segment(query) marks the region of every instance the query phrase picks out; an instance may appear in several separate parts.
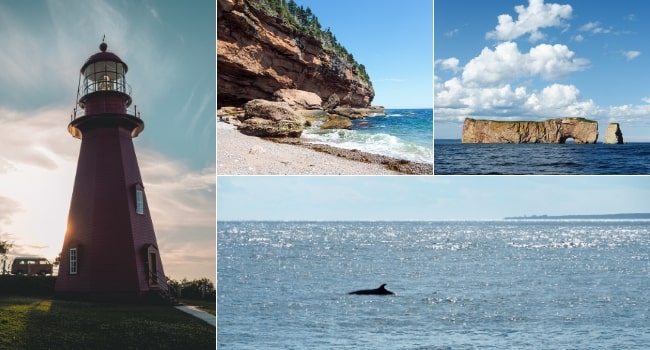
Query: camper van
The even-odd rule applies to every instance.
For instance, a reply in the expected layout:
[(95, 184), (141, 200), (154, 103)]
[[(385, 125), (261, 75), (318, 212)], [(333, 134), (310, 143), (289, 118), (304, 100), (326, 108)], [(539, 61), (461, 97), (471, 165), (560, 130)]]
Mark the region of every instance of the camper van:
[(11, 274), (24, 275), (35, 275), (33, 274), (43, 275), (52, 274), (53, 265), (45, 258), (41, 257), (16, 257), (13, 261), (11, 269)]

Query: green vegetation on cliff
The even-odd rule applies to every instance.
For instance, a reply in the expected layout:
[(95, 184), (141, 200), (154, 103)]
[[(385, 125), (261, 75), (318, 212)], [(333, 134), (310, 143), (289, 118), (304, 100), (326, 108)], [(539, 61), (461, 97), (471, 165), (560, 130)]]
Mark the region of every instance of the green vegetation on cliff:
[(317, 17), (309, 7), (300, 6), (293, 0), (245, 0), (249, 5), (267, 14), (280, 20), (283, 25), (293, 29), (299, 33), (314, 38), (322, 44), (324, 50), (334, 54), (350, 64), (353, 68), (353, 72), (359, 76), (372, 86), (372, 83), (366, 70), (364, 65), (357, 62), (351, 53), (337, 41), (335, 35), (331, 32), (330, 28), (322, 29)]

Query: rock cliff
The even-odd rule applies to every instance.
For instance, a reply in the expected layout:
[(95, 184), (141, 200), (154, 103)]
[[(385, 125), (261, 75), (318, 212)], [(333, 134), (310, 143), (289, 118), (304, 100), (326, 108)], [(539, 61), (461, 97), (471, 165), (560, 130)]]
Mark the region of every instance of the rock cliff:
[(280, 18), (271, 16), (253, 6), (250, 0), (217, 0), (217, 97), (218, 107), (227, 106), (241, 106), (248, 101), (255, 99), (273, 100), (273, 93), (280, 89), (298, 89), (315, 93), (324, 101), (338, 100), (341, 106), (352, 107), (368, 107), (375, 94), (370, 82), (359, 74), (358, 68), (330, 50), (324, 49), (320, 41), (285, 25)]
[(623, 144), (623, 136), (618, 123), (609, 123), (606, 131), (604, 141), (605, 144)]
[(598, 126), (597, 122), (581, 118), (563, 118), (551, 119), (539, 122), (529, 121), (503, 121), (481, 120), (466, 118), (463, 125), (462, 138), (462, 143), (553, 143), (560, 144), (565, 143), (567, 139), (572, 138), (574, 142), (579, 144), (586, 143), (596, 143), (598, 136)]

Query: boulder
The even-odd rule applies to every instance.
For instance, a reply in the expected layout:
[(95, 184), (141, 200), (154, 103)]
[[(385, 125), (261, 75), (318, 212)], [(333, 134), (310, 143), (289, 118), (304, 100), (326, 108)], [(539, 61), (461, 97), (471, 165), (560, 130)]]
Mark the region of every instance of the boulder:
[(239, 130), (243, 133), (248, 135), (264, 137), (299, 137), (304, 129), (305, 119), (294, 111), (286, 102), (275, 102), (258, 99), (247, 102), (244, 108), (245, 112)]
[(623, 136), (618, 123), (609, 123), (606, 131), (604, 141), (605, 144), (623, 144)]
[(321, 125), (321, 129), (348, 129), (348, 130), (352, 129), (352, 123), (350, 119), (339, 115), (332, 115), (328, 115), (328, 120)]
[(339, 106), (340, 102), (340, 98), (337, 94), (333, 93), (328, 98), (326, 102), (322, 104), (323, 109), (328, 110), (333, 109)]
[(322, 100), (317, 94), (310, 92), (294, 89), (281, 89), (274, 92), (274, 97), (275, 101), (286, 102), (289, 106), (295, 110), (317, 110), (322, 109), (321, 106)]
[(591, 144), (596, 143), (598, 136), (598, 122), (582, 118), (559, 118), (542, 121), (508, 121), (478, 120), (470, 118), (465, 118), (461, 139), (462, 143), (548, 143), (563, 144), (569, 139), (573, 139), (576, 144), (582, 144), (586, 143)]

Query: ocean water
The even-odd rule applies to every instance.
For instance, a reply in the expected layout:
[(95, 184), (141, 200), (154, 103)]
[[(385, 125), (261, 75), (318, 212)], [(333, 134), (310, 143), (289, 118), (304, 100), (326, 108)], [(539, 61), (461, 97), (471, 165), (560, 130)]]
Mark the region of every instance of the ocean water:
[(438, 175), (453, 174), (507, 174), (511, 175), (524, 174), (538, 174), (625, 175), (650, 174), (650, 143), (630, 143), (618, 145), (596, 144), (462, 144), (460, 140), (445, 140), (435, 139), (435, 147), (434, 174)]
[[(487, 222), (218, 222), (218, 306), (218, 349), (641, 349), (647, 349), (650, 342), (650, 221), (491, 221)], [(382, 282), (395, 296), (347, 295), (351, 290), (377, 288)]]
[(304, 141), (320, 144), (325, 144), (346, 149), (356, 149), (365, 152), (430, 164), (433, 162), (433, 118), (431, 109), (388, 109), (385, 116), (376, 116), (353, 120), (352, 130), (323, 130), (319, 129), (321, 123), (317, 123), (312, 127), (305, 130), (302, 135)]

